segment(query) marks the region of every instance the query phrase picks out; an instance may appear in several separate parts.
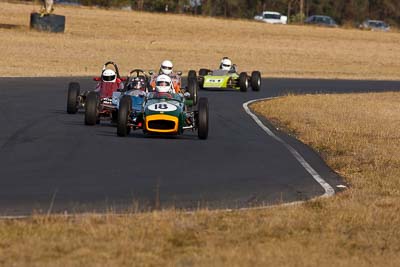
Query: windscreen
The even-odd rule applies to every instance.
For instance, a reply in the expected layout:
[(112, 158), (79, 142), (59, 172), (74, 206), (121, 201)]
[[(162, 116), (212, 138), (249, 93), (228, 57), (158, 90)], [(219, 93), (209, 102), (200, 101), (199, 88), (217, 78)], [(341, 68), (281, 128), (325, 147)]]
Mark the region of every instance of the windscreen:
[(277, 14), (264, 14), (264, 18), (267, 19), (275, 19), (280, 20), (281, 16)]

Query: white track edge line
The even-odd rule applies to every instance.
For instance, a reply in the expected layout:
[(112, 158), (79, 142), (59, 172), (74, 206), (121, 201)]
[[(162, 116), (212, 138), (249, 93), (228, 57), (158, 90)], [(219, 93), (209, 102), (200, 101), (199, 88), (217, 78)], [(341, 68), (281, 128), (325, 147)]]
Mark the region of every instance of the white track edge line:
[(272, 130), (262, 123), (260, 119), (252, 112), (248, 106), (249, 105), (255, 102), (266, 100), (271, 100), (277, 97), (270, 97), (268, 98), (264, 98), (252, 100), (243, 103), (243, 107), (247, 114), (256, 122), (259, 127), (263, 130), (271, 137), (285, 146), (294, 157), (302, 166), (313, 178), (317, 182), (321, 185), (325, 192), (321, 197), (329, 197), (334, 195), (335, 191), (332, 186), (328, 184), (308, 162), (301, 156), (299, 152), (281, 138), (274, 134)]

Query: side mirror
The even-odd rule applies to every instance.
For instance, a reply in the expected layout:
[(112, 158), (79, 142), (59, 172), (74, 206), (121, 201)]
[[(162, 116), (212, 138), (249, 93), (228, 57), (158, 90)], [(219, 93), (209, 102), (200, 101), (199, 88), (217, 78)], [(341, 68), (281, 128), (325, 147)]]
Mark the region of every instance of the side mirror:
[(182, 71), (178, 71), (177, 74), (177, 75), (181, 76), (182, 75)]
[(155, 74), (154, 73), (154, 71), (153, 70), (149, 70), (148, 74), (149, 73), (151, 75)]
[(101, 77), (94, 77), (93, 80), (96, 81), (101, 81)]

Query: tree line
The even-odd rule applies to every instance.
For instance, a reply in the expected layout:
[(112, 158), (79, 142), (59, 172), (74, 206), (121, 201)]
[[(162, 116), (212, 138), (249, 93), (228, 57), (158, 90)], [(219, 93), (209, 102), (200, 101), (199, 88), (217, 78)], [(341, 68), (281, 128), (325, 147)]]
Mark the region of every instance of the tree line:
[(76, 2), (85, 5), (95, 5), (108, 8), (113, 7), (130, 7), (134, 10), (139, 10), (157, 12), (188, 13), (200, 15), (228, 17), (233, 18), (251, 18), (265, 10), (276, 11), (289, 16), (289, 22), (296, 23), (301, 23), (302, 19), (310, 15), (318, 14), (331, 16), (338, 22), (342, 24), (355, 25), (368, 18), (373, 19), (380, 19), (392, 24), (400, 25), (400, 0), (57, 0), (54, 2)]

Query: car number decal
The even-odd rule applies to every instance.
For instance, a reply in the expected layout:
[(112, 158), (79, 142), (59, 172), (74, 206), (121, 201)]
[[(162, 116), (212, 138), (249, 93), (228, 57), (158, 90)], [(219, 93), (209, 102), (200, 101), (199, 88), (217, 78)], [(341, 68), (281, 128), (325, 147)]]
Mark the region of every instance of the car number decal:
[(208, 80), (207, 81), (207, 82), (214, 83), (218, 83), (222, 82), (222, 79), (210, 79)]
[(177, 110), (177, 107), (174, 105), (167, 103), (158, 103), (150, 105), (148, 107), (149, 110), (153, 111), (168, 112)]

